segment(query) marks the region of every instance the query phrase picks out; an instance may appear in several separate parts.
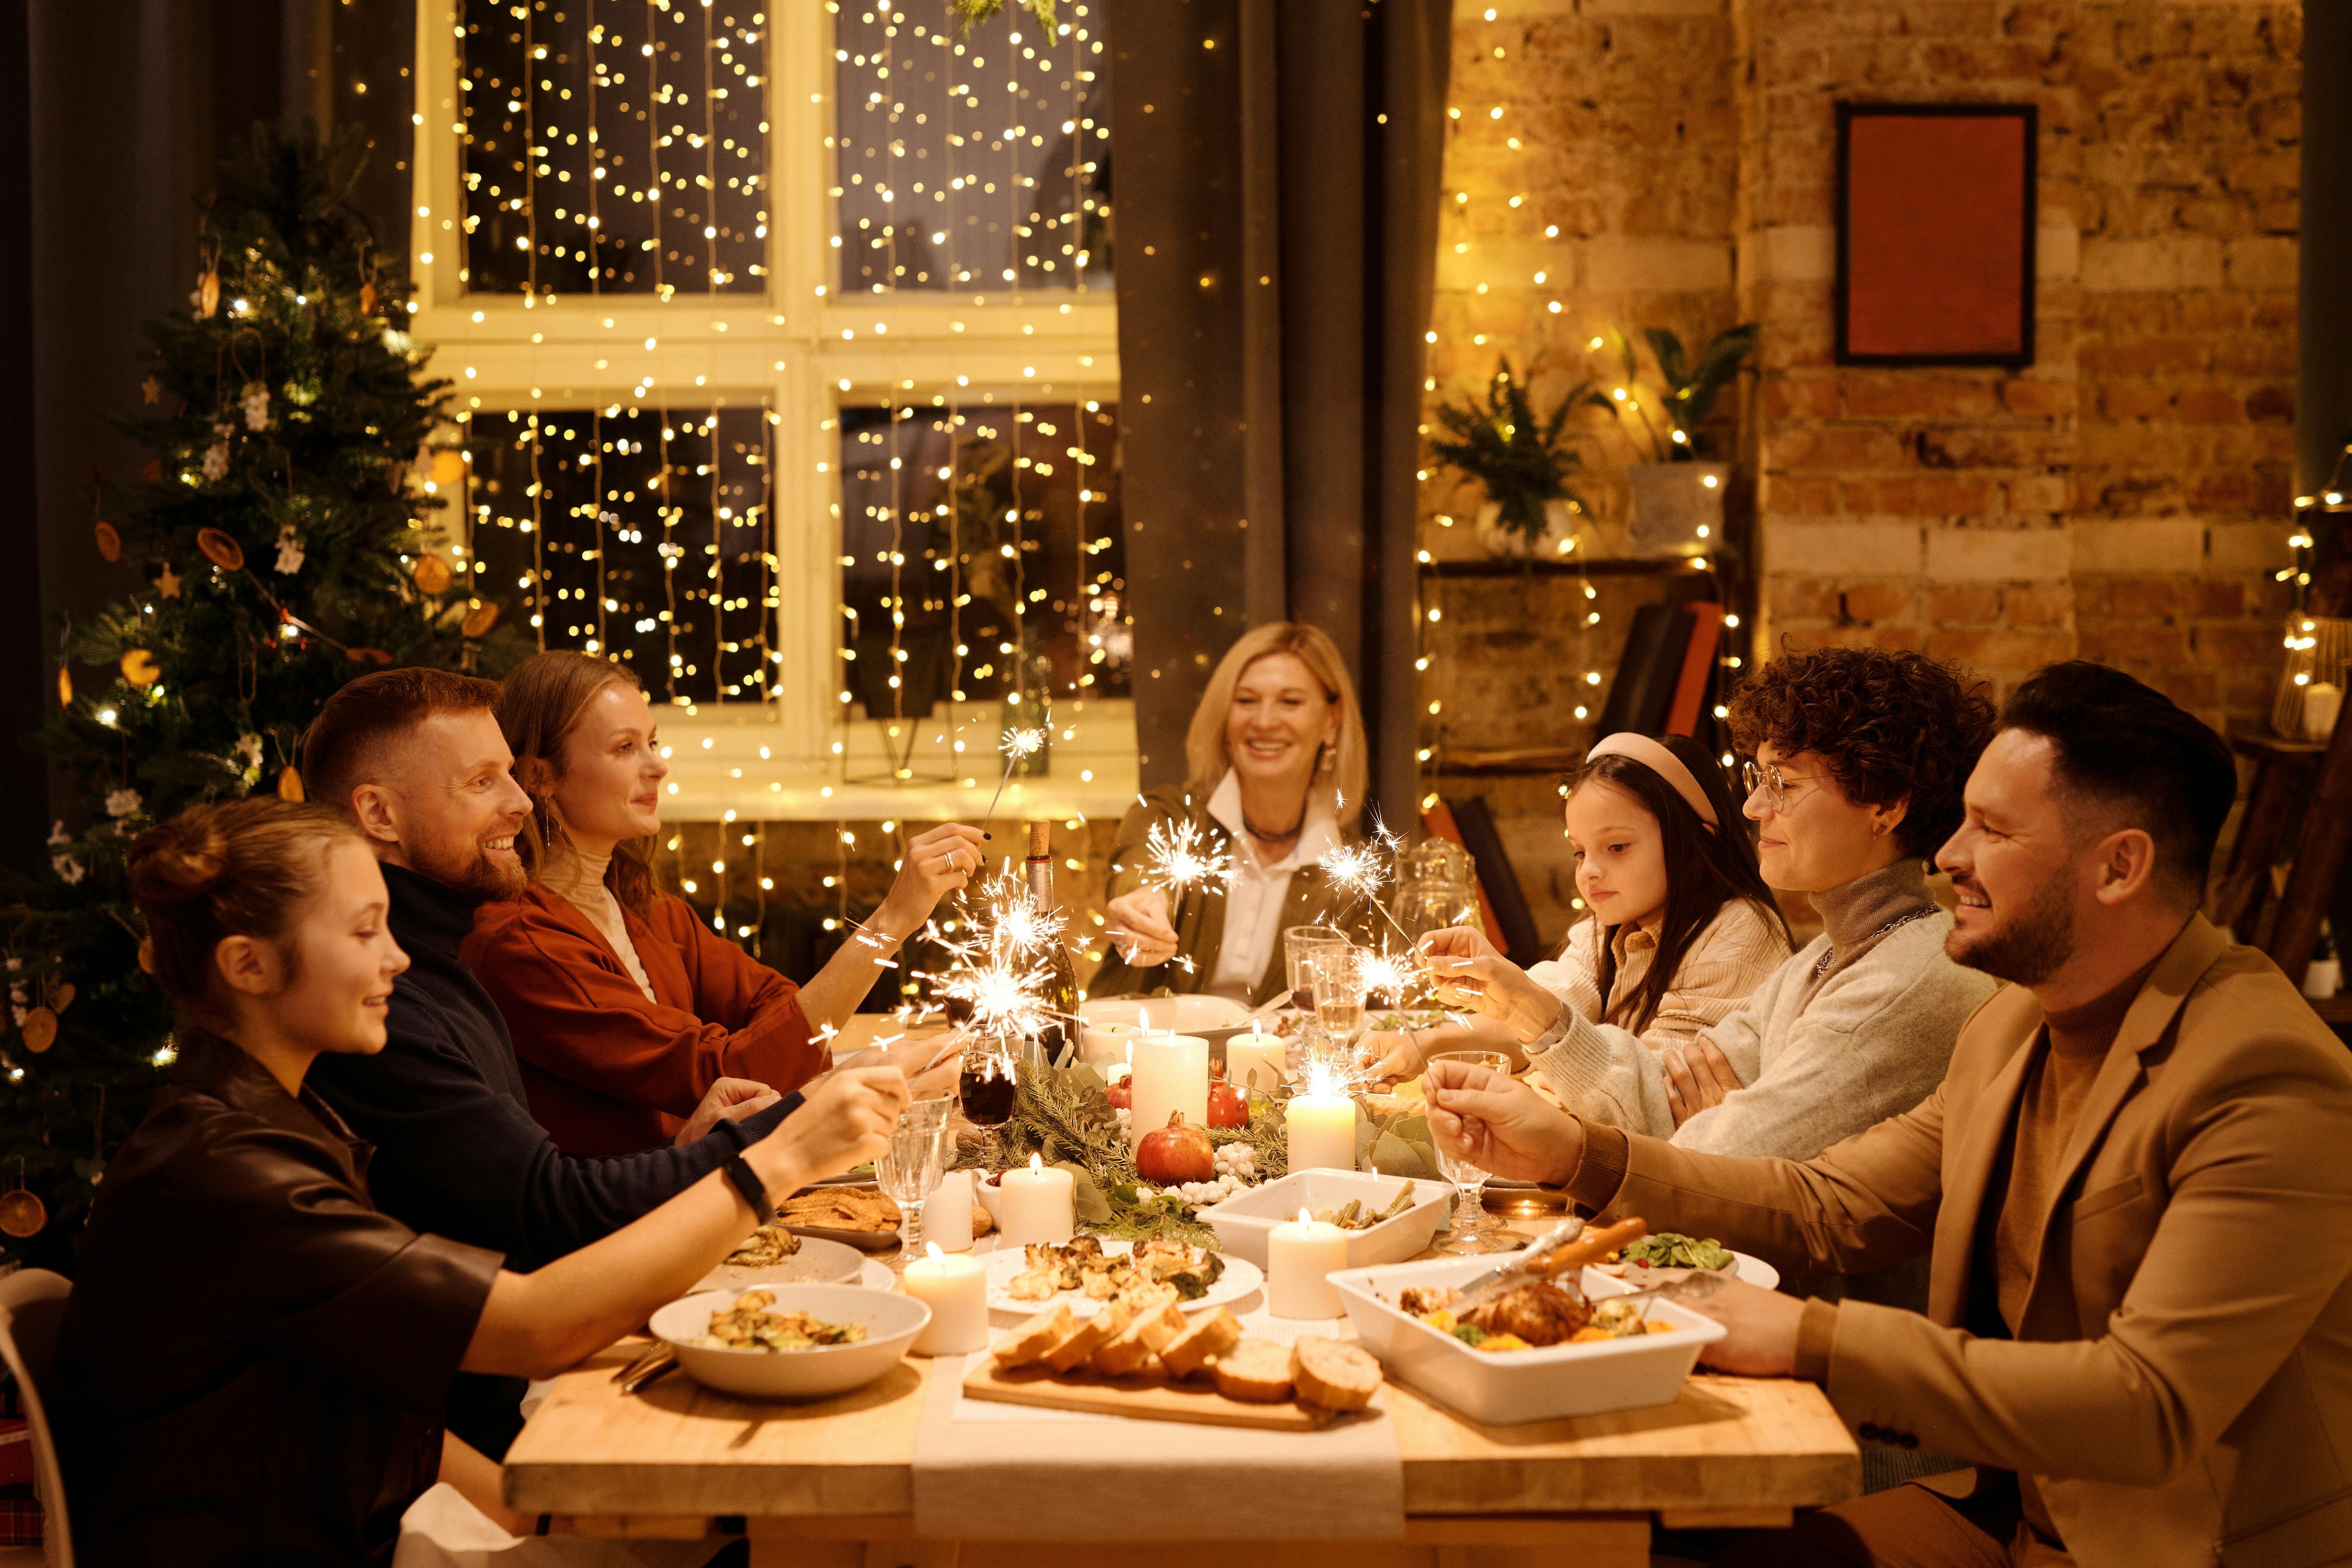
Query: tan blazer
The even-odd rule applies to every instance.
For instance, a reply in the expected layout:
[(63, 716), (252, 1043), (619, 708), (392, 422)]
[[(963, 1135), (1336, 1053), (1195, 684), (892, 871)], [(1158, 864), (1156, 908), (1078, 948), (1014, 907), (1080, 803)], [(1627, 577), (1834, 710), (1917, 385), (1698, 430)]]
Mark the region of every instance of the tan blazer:
[(1892, 1266), (1933, 1247), (1928, 1316), (1848, 1300), (1838, 1307), (1826, 1391), (1843, 1419), (1866, 1434), (2033, 1475), (2067, 1546), (2084, 1568), (2303, 1568), (2352, 1555), (2352, 1059), (2273, 963), (2195, 917), (2172, 943), (2129, 1008), (2073, 1131), (2016, 1342), (1965, 1333), (1978, 1225), (2032, 1059), (2044, 1045), (2038, 1004), (2022, 987), (2003, 987), (1966, 1025), (1941, 1088), (1918, 1106), (1801, 1163), (1691, 1154), (1656, 1139), (1632, 1139), (1626, 1179), (1608, 1208), (1802, 1266), (1847, 1272)]
[[(1226, 903), (1222, 889), (1195, 887), (1173, 900), (1170, 922), (1179, 936), (1178, 957), (1152, 967), (1132, 967), (1121, 957), (1116, 942), (1106, 936), (1103, 963), (1087, 989), (1089, 997), (1198, 993), (1214, 974), (1223, 931)], [(1143, 885), (1146, 840), (1153, 826), (1194, 821), (1217, 852), (1231, 849), (1231, 834), (1207, 812), (1206, 797), (1194, 798), (1183, 785), (1164, 785), (1149, 792), (1124, 816), (1111, 860), (1105, 898), (1118, 898)], [(1371, 916), (1335, 892), (1320, 866), (1306, 866), (1292, 874), (1286, 894), (1279, 929), (1315, 924), (1334, 925), (1362, 938)], [(1250, 1005), (1259, 1007), (1288, 987), (1285, 951), (1278, 939), (1265, 968), (1251, 994)]]

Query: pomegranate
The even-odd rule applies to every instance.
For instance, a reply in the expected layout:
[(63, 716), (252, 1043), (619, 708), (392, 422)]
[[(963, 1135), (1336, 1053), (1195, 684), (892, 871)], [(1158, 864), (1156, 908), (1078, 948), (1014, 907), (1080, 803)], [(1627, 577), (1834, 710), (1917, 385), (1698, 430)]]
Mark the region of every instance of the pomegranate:
[(1218, 1129), (1234, 1129), (1246, 1126), (1250, 1118), (1245, 1094), (1222, 1079), (1213, 1079), (1209, 1087), (1206, 1118), (1208, 1127)]
[(1180, 1110), (1171, 1114), (1168, 1124), (1143, 1136), (1136, 1150), (1135, 1163), (1138, 1173), (1145, 1181), (1160, 1185), (1208, 1182), (1215, 1178), (1214, 1151), (1204, 1131), (1188, 1124)]
[(1108, 1086), (1105, 1092), (1108, 1103), (1115, 1109), (1129, 1110), (1132, 1106), (1132, 1087), (1130, 1079), (1122, 1078)]

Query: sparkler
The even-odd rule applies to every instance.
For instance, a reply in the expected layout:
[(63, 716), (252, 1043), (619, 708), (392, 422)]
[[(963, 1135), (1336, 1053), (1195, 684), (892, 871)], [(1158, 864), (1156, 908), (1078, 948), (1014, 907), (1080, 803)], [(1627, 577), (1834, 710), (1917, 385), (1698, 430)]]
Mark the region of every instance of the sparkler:
[(1215, 883), (1229, 887), (1236, 870), (1230, 855), (1212, 849), (1210, 837), (1197, 821), (1187, 819), (1173, 825), (1155, 822), (1147, 834), (1145, 847), (1147, 861), (1145, 883), (1160, 887), (1172, 896), (1180, 896), (1187, 888)]
[(1045, 743), (1048, 737), (1047, 731), (1042, 728), (1007, 728), (999, 745), (1006, 759), (1000, 783), (982, 821), (992, 820), (995, 808), (1016, 764), (1021, 761), (1035, 754)]
[(1413, 940), (1379, 898), (1392, 876), (1395, 854), (1404, 842), (1402, 837), (1387, 829), (1375, 817), (1370, 839), (1364, 843), (1340, 846), (1326, 853), (1318, 862), (1336, 891), (1349, 898), (1369, 902), (1410, 945)]
[(1066, 918), (1059, 910), (1040, 908), (1032, 899), (1024, 883), (1007, 870), (982, 882), (977, 890), (981, 909), (968, 921), (968, 940), (951, 941), (931, 924), (926, 930), (949, 961), (945, 974), (932, 976), (936, 995), (950, 1013), (961, 1012), (971, 1033), (989, 1038), (1034, 1036), (1069, 1018), (1047, 1006), (1043, 993), (1053, 973), (1045, 955), (1062, 939)]

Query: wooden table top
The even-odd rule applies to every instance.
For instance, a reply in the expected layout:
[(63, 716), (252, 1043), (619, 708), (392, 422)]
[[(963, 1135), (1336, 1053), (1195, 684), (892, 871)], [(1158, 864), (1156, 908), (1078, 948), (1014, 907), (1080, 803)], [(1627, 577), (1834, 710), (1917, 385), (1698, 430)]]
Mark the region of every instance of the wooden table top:
[[(632, 1337), (562, 1376), (507, 1456), (509, 1501), (528, 1512), (635, 1516), (902, 1517), (912, 1513), (912, 1458), (927, 1377), (957, 1375), (961, 1357), (939, 1364), (911, 1355), (880, 1382), (836, 1400), (803, 1405), (732, 1399), (676, 1373), (631, 1396), (619, 1394), (611, 1375), (647, 1346)], [(1475, 1515), (1640, 1510), (1782, 1510), (1839, 1501), (1859, 1489), (1859, 1450), (1822, 1392), (1810, 1383), (1694, 1374), (1671, 1405), (1505, 1427), (1466, 1421), (1392, 1381), (1386, 1395), (1402, 1463), (1407, 1515)], [(841, 1054), (905, 1028), (886, 1016), (861, 1015), (835, 1044)]]

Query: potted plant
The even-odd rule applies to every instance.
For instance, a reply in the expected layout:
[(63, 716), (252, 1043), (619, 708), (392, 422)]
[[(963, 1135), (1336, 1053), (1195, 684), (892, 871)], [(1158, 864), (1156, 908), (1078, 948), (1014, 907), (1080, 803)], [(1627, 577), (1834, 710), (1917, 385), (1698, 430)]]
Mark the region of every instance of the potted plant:
[(1447, 435), (1430, 443), (1437, 460), (1483, 486), (1486, 498), (1476, 517), (1479, 536), (1496, 554), (1555, 554), (1569, 549), (1578, 518), (1590, 510), (1570, 482), (1581, 459), (1560, 441), (1566, 423), (1576, 407), (1588, 403), (1607, 406), (1610, 401), (1586, 382), (1563, 397), (1547, 419), (1537, 416), (1528, 385), (1504, 355), (1483, 396), (1439, 405), (1434, 415)]
[(1625, 380), (1606, 397), (1638, 449), (1645, 447), (1653, 461), (1633, 465), (1628, 475), (1633, 500), (1630, 543), (1638, 553), (1700, 554), (1718, 548), (1722, 534), (1722, 501), (1729, 464), (1706, 460), (1705, 437), (1696, 429), (1710, 411), (1720, 390), (1755, 346), (1759, 327), (1748, 322), (1725, 331), (1709, 342), (1695, 367), (1687, 363), (1683, 341), (1670, 330), (1651, 327), (1643, 333), (1655, 362), (1664, 394), (1654, 400), (1643, 396), (1633, 342), (1621, 331), (1613, 332)]

